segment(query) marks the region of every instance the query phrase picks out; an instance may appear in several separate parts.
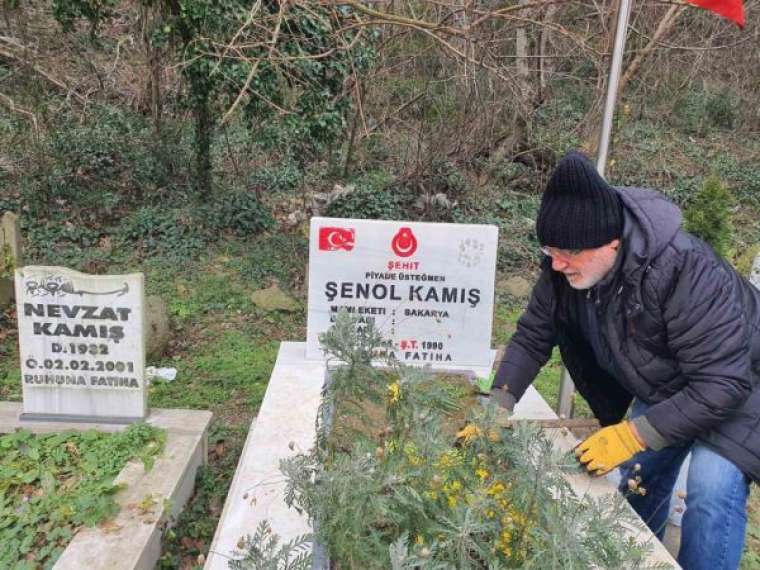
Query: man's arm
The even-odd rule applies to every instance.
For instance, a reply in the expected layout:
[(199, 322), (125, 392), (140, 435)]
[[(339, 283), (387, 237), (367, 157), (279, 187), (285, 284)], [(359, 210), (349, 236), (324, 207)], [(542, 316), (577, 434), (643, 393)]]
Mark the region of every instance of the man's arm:
[(534, 287), (527, 309), (518, 321), (517, 329), (507, 346), (495, 377), (493, 388), (507, 391), (516, 401), (520, 399), (543, 365), (547, 362), (556, 343), (556, 334), (554, 322), (555, 295), (551, 280), (551, 269), (545, 264), (538, 281)]
[(668, 339), (668, 345), (687, 381), (681, 390), (666, 400), (651, 407), (645, 415), (633, 420), (639, 434), (649, 447), (656, 449), (680, 442), (692, 440), (728, 418), (742, 405), (751, 392), (750, 347), (748, 340), (748, 324), (735, 288), (732, 275), (718, 261), (698, 252), (689, 252), (685, 257), (662, 304)]

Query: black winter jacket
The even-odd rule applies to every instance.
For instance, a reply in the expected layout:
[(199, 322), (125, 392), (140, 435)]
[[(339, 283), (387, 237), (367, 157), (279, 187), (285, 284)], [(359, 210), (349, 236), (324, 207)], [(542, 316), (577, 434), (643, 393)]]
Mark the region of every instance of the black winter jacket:
[[(603, 426), (621, 421), (634, 396), (652, 405), (637, 425), (651, 448), (682, 444), (699, 439), (735, 464), (755, 481), (760, 481), (760, 291), (741, 277), (704, 242), (681, 230), (681, 210), (656, 191), (636, 188), (616, 188), (624, 207), (624, 226), (620, 256), (614, 271), (593, 289), (581, 291), (571, 288), (562, 274), (552, 270), (550, 259), (545, 259), (526, 312), (521, 318), (496, 375), (495, 386), (506, 386), (518, 401), (557, 345), (579, 393), (584, 397)], [(614, 377), (599, 366), (594, 353), (578, 323), (588, 295), (594, 299), (602, 340), (617, 372)]]

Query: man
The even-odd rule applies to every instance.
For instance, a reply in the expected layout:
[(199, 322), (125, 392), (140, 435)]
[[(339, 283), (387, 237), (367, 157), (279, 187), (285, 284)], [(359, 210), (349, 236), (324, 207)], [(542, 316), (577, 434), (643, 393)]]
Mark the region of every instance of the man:
[[(579, 445), (576, 452), (589, 471), (600, 476), (619, 466), (623, 476), (622, 490), (627, 491), (627, 480), (640, 475), (646, 494), (629, 495), (629, 501), (653, 531), (660, 536), (667, 520), (669, 499), (682, 461), (691, 452), (679, 563), (687, 570), (737, 569), (742, 555), (746, 522), (746, 504), (750, 481), (760, 481), (760, 292), (742, 278), (705, 243), (681, 229), (681, 210), (653, 190), (609, 186), (586, 157), (573, 151), (560, 161), (543, 194), (536, 229), (545, 259), (530, 301), (505, 352), (495, 378), (491, 399), (508, 408), (514, 407), (558, 343), (564, 363), (580, 392), (604, 427)], [(628, 420), (623, 419), (632, 402)]]

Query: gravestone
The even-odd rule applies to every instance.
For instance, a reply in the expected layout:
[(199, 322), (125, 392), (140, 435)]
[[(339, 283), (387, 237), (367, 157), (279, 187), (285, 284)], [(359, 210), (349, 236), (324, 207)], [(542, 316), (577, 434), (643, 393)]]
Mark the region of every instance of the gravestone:
[(411, 364), (491, 366), (492, 354), (490, 348), (498, 231), (496, 226), (315, 218), (311, 220), (310, 238), (307, 340), (307, 359), (324, 359), (318, 336), (327, 331), (341, 308), (356, 315), (361, 326), (371, 322), (391, 343), (387, 351), (400, 362)]
[(749, 279), (752, 284), (760, 290), (760, 254), (754, 260), (749, 276)]
[(144, 323), (145, 329), (145, 350), (147, 359), (158, 359), (163, 355), (167, 347), (171, 337), (170, 325), (168, 311), (166, 304), (160, 296), (156, 295), (150, 295), (145, 298), (145, 319)]
[(13, 272), (15, 268), (22, 266), (20, 238), (20, 231), (17, 216), (10, 212), (5, 212), (0, 220), (0, 309), (4, 308), (11, 302), (14, 297), (14, 291)]
[(145, 383), (144, 312), (144, 280), (142, 274), (93, 276), (60, 267), (29, 266), (16, 270), (16, 288), (23, 401), (22, 419), (80, 421), (108, 423), (127, 423), (145, 418), (147, 411), (147, 393)]

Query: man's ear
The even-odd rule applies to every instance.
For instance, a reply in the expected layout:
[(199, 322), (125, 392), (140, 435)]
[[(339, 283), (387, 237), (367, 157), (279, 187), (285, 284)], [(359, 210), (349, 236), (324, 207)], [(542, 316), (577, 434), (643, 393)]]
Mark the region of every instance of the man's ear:
[(613, 239), (609, 244), (614, 250), (618, 250), (621, 244), (620, 239)]

